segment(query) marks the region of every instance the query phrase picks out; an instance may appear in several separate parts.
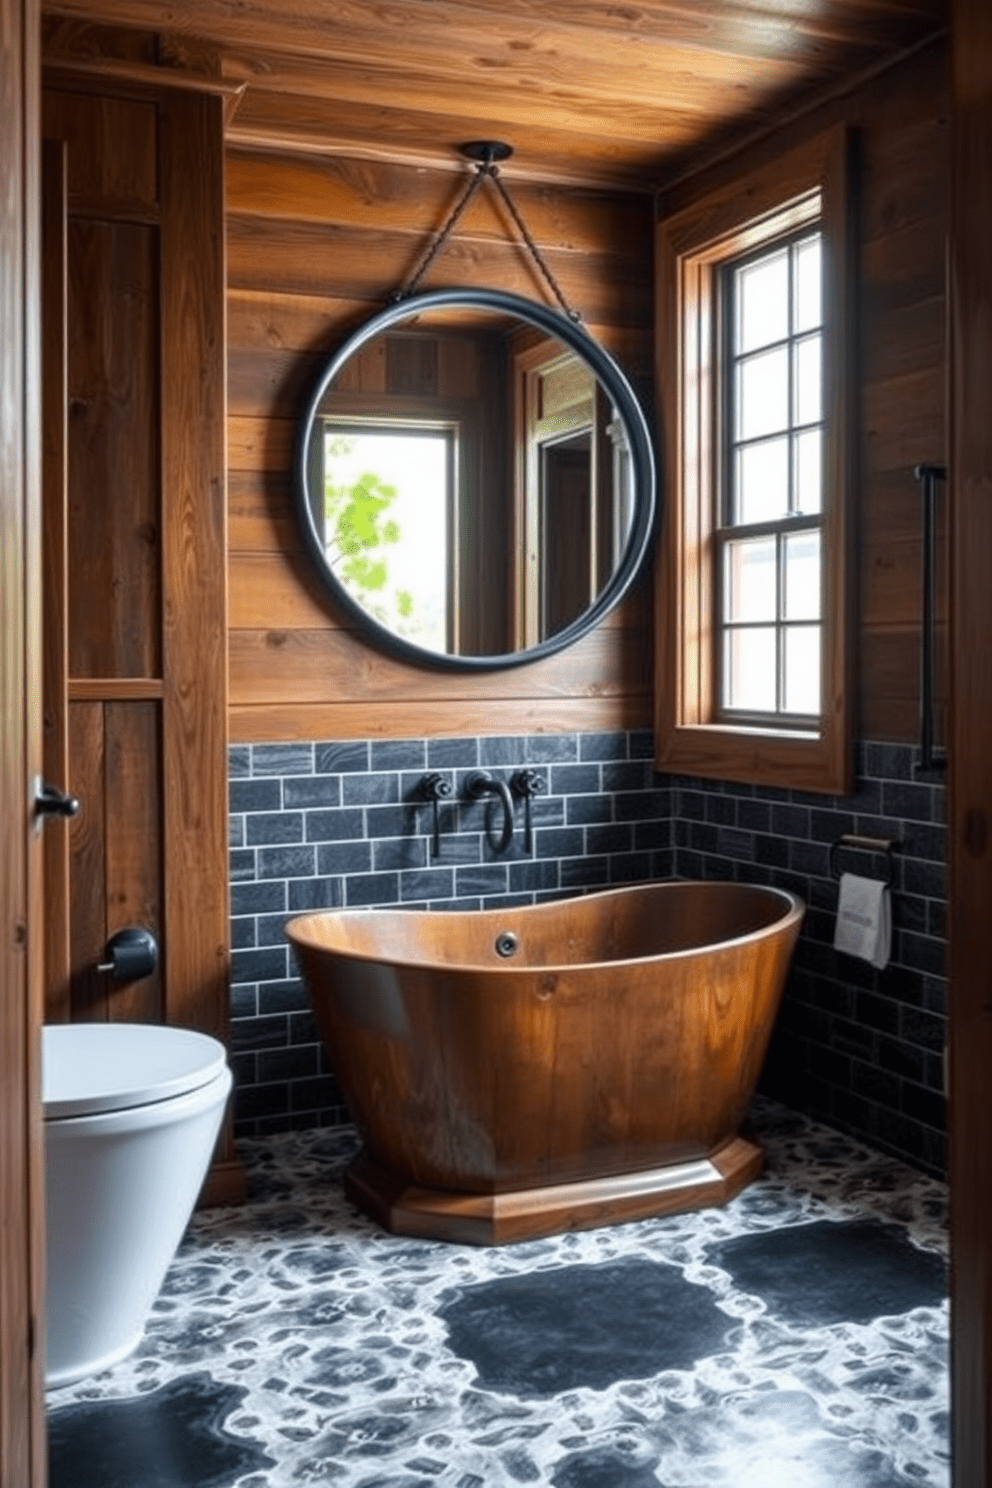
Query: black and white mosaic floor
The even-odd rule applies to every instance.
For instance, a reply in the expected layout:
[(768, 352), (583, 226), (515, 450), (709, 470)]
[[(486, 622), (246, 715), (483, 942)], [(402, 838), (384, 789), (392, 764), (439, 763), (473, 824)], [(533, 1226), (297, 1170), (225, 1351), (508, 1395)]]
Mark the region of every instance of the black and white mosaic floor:
[(725, 1488), (891, 1488), (948, 1484), (944, 1189), (939, 1183), (779, 1107), (761, 1103), (754, 1120), (768, 1152), (767, 1175), (725, 1208), (482, 1251), (388, 1236), (352, 1211), (335, 1179), (356, 1149), (350, 1130), (292, 1134), (244, 1145), (254, 1193), (247, 1206), (198, 1215), (165, 1284), (140, 1350), (117, 1368), (49, 1396), (50, 1488), (289, 1488), (315, 1484), (351, 1488)]

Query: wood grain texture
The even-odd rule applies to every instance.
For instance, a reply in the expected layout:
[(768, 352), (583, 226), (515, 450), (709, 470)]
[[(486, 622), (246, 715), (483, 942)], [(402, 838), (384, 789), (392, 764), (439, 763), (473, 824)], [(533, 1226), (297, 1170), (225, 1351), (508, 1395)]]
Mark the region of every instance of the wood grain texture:
[(0, 795), (4, 804), (0, 817), (0, 1320), (0, 1479), (6, 1488), (43, 1488), (45, 1473), (41, 1330), (44, 1304), (43, 1167), (40, 1109), (40, 1036), (43, 963), (43, 892), (40, 839), (32, 832), (29, 817), (29, 780), (42, 763), (41, 666), (39, 635), (41, 592), (39, 227), (42, 218), (36, 128), (39, 67), (37, 40), (38, 12), (31, 0), (23, 0), (0, 11), (0, 288), (0, 544)]
[(67, 141), (69, 188), (74, 200), (104, 207), (123, 205), (143, 209), (158, 207), (157, 126), (154, 103), (110, 97), (94, 98), (88, 95), (45, 88), (42, 121), (44, 136)]
[(166, 907), (167, 1019), (223, 1035), (227, 1025), (226, 598), (223, 576), (225, 557), (223, 160), (221, 102), (212, 96), (174, 94), (162, 102), (162, 397), (163, 589), (168, 598), (163, 636), (164, 874), (169, 891)]
[(952, 1458), (954, 1485), (984, 1484), (992, 1479), (992, 1157), (989, 1129), (988, 1072), (992, 1058), (991, 951), (988, 930), (992, 885), (992, 751), (987, 747), (992, 723), (992, 605), (988, 586), (992, 551), (992, 264), (988, 247), (992, 224), (992, 13), (982, 0), (955, 0), (952, 6), (953, 196), (951, 267), (952, 321), (951, 591), (952, 729), (950, 740), (950, 972), (949, 987), (950, 1043), (951, 1321)]
[[(292, 920), (287, 929), (309, 990), (317, 1024), (375, 1168), (403, 1185), (461, 1196), (506, 1196), (506, 1238), (583, 1225), (622, 1201), (619, 1191), (590, 1193), (584, 1185), (711, 1157), (736, 1136), (759, 1073), (804, 907), (788, 896), (746, 886), (672, 883), (596, 893), (579, 900), (464, 916), (383, 912), (374, 917), (332, 912)], [(506, 931), (516, 936), (518, 948), (511, 960), (498, 956), (494, 941)], [(443, 1234), (449, 1211), (437, 1193), (431, 1208)], [(573, 1203), (546, 1193), (560, 1185), (573, 1187)], [(612, 1037), (604, 1043), (601, 1022), (608, 1007)]]
[[(630, 8), (546, 1), (539, 7), (522, 0), (494, 11), (479, 0), (335, 0), (332, 13), (317, 0), (258, 0), (234, 8), (218, 0), (162, 8), (151, 0), (57, 0), (48, 22), (53, 51), (84, 44), (91, 59), (100, 51), (95, 21), (110, 23), (106, 56), (121, 58), (121, 26), (163, 38), (157, 62), (205, 69), (201, 59), (218, 60), (222, 78), (245, 89), (231, 122), (232, 137), (242, 144), (433, 166), (453, 164), (459, 141), (496, 135), (517, 145), (513, 174), (551, 181), (633, 183), (647, 189), (702, 150), (711, 151), (836, 87), (945, 24), (942, 0), (917, 0), (913, 3), (787, 0), (770, 15), (743, 0), (646, 0)], [(89, 24), (84, 37), (64, 28)]]
[(344, 1190), (355, 1205), (389, 1232), (459, 1244), (498, 1245), (724, 1204), (762, 1173), (764, 1152), (754, 1142), (735, 1136), (709, 1158), (709, 1176), (703, 1180), (689, 1167), (681, 1184), (669, 1166), (636, 1174), (571, 1181), (560, 1185), (483, 1195), (464, 1194), (403, 1183), (364, 1152), (350, 1164), (344, 1175)]
[(161, 670), (158, 435), (158, 289), (157, 234), (153, 228), (69, 217), (68, 357), (68, 473), (67, 546), (72, 558), (68, 570), (69, 675), (73, 676), (157, 676)]

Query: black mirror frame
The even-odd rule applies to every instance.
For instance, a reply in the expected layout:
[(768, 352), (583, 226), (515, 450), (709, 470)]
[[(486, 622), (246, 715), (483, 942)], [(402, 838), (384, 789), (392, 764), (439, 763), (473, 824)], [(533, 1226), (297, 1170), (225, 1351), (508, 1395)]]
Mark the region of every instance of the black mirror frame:
[[(293, 466), (293, 493), (298, 523), (322, 584), (337, 604), (377, 647), (397, 659), (444, 671), (483, 672), (525, 665), (561, 651), (592, 630), (629, 590), (647, 556), (654, 528), (657, 505), (654, 456), (648, 426), (635, 393), (612, 357), (580, 326), (557, 311), (508, 292), (484, 288), (450, 288), (423, 293), (397, 301), (365, 322), (334, 354), (313, 390), (299, 428)], [(621, 559), (609, 583), (585, 612), (553, 636), (520, 651), (483, 656), (438, 653), (397, 636), (369, 615), (337, 579), (328, 564), (308, 500), (307, 453), (315, 419), (326, 392), (347, 361), (374, 336), (412, 316), (432, 310), (467, 306), (513, 315), (562, 341), (591, 367), (622, 418), (629, 440), (634, 492), (633, 520)]]

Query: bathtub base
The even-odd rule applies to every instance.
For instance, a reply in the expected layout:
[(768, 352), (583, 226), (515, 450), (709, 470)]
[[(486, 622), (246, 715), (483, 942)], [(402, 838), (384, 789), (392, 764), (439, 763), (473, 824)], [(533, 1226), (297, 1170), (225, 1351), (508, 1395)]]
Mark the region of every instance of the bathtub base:
[(497, 1194), (472, 1194), (409, 1186), (377, 1164), (367, 1152), (362, 1152), (345, 1173), (345, 1192), (360, 1210), (392, 1233), (483, 1246), (496, 1245), (722, 1204), (761, 1174), (764, 1153), (758, 1143), (737, 1135), (708, 1159), (611, 1177)]

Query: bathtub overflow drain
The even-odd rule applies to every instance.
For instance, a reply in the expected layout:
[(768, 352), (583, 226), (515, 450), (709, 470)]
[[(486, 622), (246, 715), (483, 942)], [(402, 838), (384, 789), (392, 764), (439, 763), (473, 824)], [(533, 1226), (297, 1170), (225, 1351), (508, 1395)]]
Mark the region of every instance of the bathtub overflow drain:
[(495, 949), (498, 955), (502, 957), (508, 957), (514, 955), (518, 948), (518, 940), (515, 934), (507, 931), (499, 934), (495, 941)]

